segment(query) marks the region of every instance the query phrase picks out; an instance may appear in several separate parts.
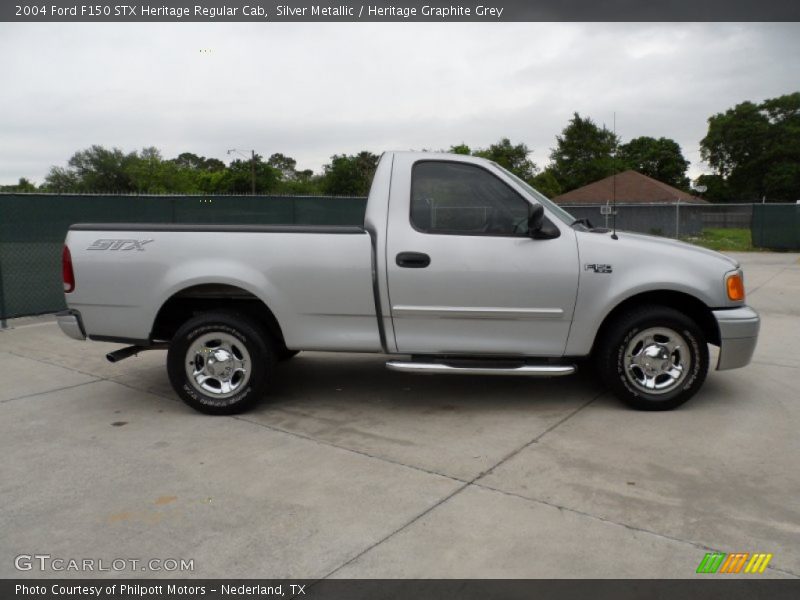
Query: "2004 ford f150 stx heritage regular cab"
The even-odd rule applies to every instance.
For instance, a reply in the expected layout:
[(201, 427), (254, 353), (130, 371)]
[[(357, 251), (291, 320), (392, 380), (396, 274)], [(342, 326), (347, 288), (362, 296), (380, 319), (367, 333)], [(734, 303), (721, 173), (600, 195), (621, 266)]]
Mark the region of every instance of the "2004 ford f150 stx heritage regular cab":
[(648, 410), (672, 409), (689, 399), (703, 383), (709, 366), (709, 343), (720, 347), (717, 369), (741, 368), (751, 360), (759, 329), (759, 315), (746, 305), (742, 271), (735, 259), (669, 239), (589, 228), (512, 174), (488, 160), (458, 155), (400, 152), (382, 155), (371, 187), (363, 226), (81, 224), (70, 227), (64, 250), (64, 285), (69, 310), (57, 316), (63, 332), (75, 338), (134, 344), (108, 355), (114, 361), (148, 348), (168, 346), (167, 371), (175, 391), (192, 408), (211, 414), (231, 414), (251, 406), (268, 388), (277, 362), (304, 350), (386, 353), (390, 370), (413, 372), (559, 376), (575, 372), (574, 360), (591, 355), (608, 386), (631, 407)]

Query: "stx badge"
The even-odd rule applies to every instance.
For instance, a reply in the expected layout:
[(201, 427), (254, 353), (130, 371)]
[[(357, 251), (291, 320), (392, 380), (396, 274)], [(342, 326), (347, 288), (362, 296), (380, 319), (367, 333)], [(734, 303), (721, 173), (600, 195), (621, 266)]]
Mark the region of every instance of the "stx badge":
[(151, 239), (144, 240), (126, 239), (98, 239), (91, 244), (86, 250), (107, 250), (118, 251), (116, 250), (128, 251), (133, 250), (144, 251), (144, 245), (154, 241)]
[(586, 264), (584, 269), (588, 271), (590, 270), (596, 273), (613, 273), (612, 265), (608, 264)]

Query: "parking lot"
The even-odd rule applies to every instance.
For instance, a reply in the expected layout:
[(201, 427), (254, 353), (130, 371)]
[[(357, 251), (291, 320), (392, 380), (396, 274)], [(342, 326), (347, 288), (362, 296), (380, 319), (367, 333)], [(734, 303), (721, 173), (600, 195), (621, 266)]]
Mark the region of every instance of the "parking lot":
[(100, 572), (89, 576), (290, 577), (516, 577), (691, 577), (707, 551), (773, 553), (766, 577), (800, 577), (800, 254), (751, 253), (736, 255), (745, 268), (749, 303), (763, 315), (761, 336), (753, 364), (737, 371), (711, 372), (703, 389), (685, 407), (663, 414), (627, 410), (587, 372), (561, 379), (425, 376), (388, 372), (382, 356), (305, 353), (280, 366), (272, 393), (254, 411), (234, 417), (204, 417), (179, 402), (168, 384), (164, 351), (152, 351), (112, 365), (103, 356), (117, 345), (74, 341), (62, 335), (51, 316), (14, 320), (0, 334), (0, 491), (4, 500), (0, 528), (0, 577), (87, 576), (86, 572), (16, 571), (15, 556), (40, 553), (67, 559), (193, 559), (193, 572)]

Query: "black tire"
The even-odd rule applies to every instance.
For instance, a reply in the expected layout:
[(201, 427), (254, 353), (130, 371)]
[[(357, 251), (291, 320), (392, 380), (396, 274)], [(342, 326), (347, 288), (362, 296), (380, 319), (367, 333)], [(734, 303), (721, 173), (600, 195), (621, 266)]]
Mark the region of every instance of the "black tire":
[(657, 411), (674, 409), (689, 400), (703, 384), (707, 374), (709, 363), (708, 345), (702, 331), (694, 321), (681, 312), (665, 306), (651, 305), (638, 307), (619, 317), (606, 329), (600, 344), (597, 360), (597, 367), (603, 380), (622, 401), (638, 410)]
[[(249, 409), (264, 393), (272, 374), (276, 358), (271, 341), (255, 323), (245, 316), (237, 313), (220, 311), (205, 313), (192, 318), (182, 325), (172, 339), (167, 356), (167, 370), (172, 387), (183, 401), (196, 410), (210, 415), (226, 415), (238, 413)], [(204, 388), (197, 378), (206, 378)], [(216, 373), (208, 374), (209, 369), (218, 369)], [(198, 377), (193, 377), (189, 370), (196, 372)], [(209, 353), (222, 351), (213, 357)]]

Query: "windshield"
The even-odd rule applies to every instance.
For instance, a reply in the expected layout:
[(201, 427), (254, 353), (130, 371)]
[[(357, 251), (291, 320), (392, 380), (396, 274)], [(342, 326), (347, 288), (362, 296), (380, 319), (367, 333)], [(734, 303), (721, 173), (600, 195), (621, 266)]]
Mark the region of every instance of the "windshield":
[(523, 180), (499, 165), (495, 165), (499, 168), (521, 186), (541, 204), (566, 224), (571, 225), (575, 222), (575, 218), (569, 213), (539, 192)]

